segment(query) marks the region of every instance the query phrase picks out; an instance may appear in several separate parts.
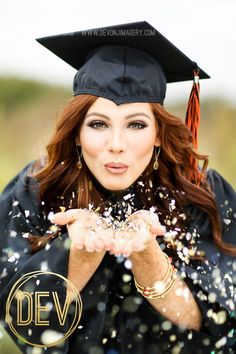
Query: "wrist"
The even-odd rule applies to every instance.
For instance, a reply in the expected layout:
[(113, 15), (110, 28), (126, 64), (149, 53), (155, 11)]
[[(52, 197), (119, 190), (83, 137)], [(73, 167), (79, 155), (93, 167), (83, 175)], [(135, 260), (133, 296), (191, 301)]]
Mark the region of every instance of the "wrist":
[(163, 298), (170, 292), (174, 285), (176, 277), (176, 272), (177, 270), (172, 266), (170, 258), (164, 253), (167, 263), (167, 270), (164, 277), (160, 280), (161, 279), (158, 279), (154, 282), (152, 286), (148, 285), (144, 286), (138, 283), (135, 277), (134, 276), (134, 281), (137, 291), (143, 295), (145, 297), (151, 299), (158, 299)]
[(129, 257), (131, 261), (141, 260), (142, 258), (142, 261), (147, 261), (148, 263), (153, 261), (154, 258), (155, 260), (160, 257), (163, 253), (156, 239), (153, 240), (149, 241), (146, 247), (143, 251), (134, 251)]
[[(150, 282), (155, 281), (160, 278), (164, 276), (167, 270), (167, 262), (165, 253), (161, 249), (157, 242), (153, 245), (141, 252), (133, 252), (129, 258), (132, 264), (132, 272), (138, 281), (140, 280), (141, 284), (145, 282), (146, 278), (150, 278)], [(150, 283), (148, 282), (147, 286)]]

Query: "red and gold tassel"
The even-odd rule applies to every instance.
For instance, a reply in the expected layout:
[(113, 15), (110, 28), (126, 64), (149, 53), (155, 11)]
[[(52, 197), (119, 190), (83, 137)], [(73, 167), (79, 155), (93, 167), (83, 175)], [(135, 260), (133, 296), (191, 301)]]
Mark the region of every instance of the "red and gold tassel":
[(199, 71), (193, 71), (194, 77), (193, 84), (191, 92), (189, 99), (188, 104), (186, 115), (186, 123), (192, 133), (193, 137), (193, 145), (197, 150), (198, 146), (198, 131), (200, 124), (200, 90), (199, 77), (198, 75)]
[[(188, 104), (186, 115), (186, 124), (190, 130), (192, 134), (192, 139), (193, 146), (197, 152), (198, 146), (198, 132), (200, 124), (200, 93), (199, 74), (199, 70), (194, 70), (193, 73), (194, 76), (192, 89), (191, 92), (189, 99)], [(198, 169), (198, 164), (196, 159), (191, 156), (190, 158), (191, 174), (190, 178), (193, 183), (200, 184), (202, 176), (199, 170)]]

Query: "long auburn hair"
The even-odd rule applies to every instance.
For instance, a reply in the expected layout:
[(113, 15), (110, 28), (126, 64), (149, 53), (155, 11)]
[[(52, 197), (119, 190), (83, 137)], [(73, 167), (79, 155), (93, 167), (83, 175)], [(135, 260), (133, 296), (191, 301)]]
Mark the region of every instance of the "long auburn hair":
[[(149, 164), (140, 178), (144, 184), (150, 182), (150, 175), (155, 186), (165, 186), (169, 192), (174, 194), (177, 203), (177, 207), (181, 210), (189, 204), (193, 204), (208, 215), (215, 244), (222, 250), (231, 255), (236, 255), (236, 250), (232, 245), (224, 243), (222, 239), (221, 223), (214, 196), (206, 180), (205, 173), (209, 157), (197, 153), (193, 148), (191, 132), (182, 120), (168, 113), (163, 106), (157, 103), (150, 103), (158, 126), (158, 132), (161, 142), (161, 153), (159, 157), (159, 168), (157, 172), (153, 170), (153, 159)], [(87, 208), (89, 204), (99, 207), (102, 196), (92, 183), (91, 175), (85, 163), (80, 171), (76, 166), (78, 156), (75, 145), (75, 141), (87, 111), (98, 97), (92, 95), (84, 94), (73, 97), (65, 107), (57, 123), (55, 131), (47, 146), (47, 157), (42, 167), (39, 160), (34, 165), (34, 177), (39, 181), (39, 194), (47, 212), (51, 210), (60, 211), (61, 206), (68, 208)], [(44, 246), (49, 240), (55, 237), (53, 233), (40, 238), (38, 243), (38, 237), (31, 236), (32, 253)], [(139, 189), (138, 192), (142, 200), (147, 207), (153, 206), (155, 202), (153, 193), (149, 197)], [(203, 160), (203, 167), (201, 171), (190, 163), (191, 159)], [(163, 201), (159, 200), (158, 209), (162, 210), (160, 221), (163, 220), (167, 207)], [(201, 183), (196, 183), (201, 175)]]

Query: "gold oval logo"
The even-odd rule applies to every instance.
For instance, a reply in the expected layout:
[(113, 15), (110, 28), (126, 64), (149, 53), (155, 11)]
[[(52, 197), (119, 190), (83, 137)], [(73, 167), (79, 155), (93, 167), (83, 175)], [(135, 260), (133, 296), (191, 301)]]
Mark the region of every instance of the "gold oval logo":
[[(71, 335), (78, 325), (82, 312), (82, 301), (79, 293), (74, 284), (62, 275), (48, 271), (35, 271), (23, 275), (12, 287), (6, 303), (6, 320), (12, 332), (22, 341), (33, 346), (42, 347), (50, 347), (55, 346), (62, 342)], [(43, 276), (48, 276), (48, 275), (56, 277), (56, 282), (61, 281), (63, 286), (65, 286), (72, 291), (73, 297), (73, 319), (66, 333), (61, 333), (51, 330), (52, 327), (48, 319), (48, 315), (54, 305), (56, 312), (59, 326), (64, 326), (69, 313), (69, 309), (71, 305), (71, 299), (68, 294), (62, 306), (60, 296), (57, 291), (49, 290), (51, 291), (34, 291), (40, 283)], [(25, 329), (32, 323), (37, 327), (42, 328), (41, 339), (41, 343), (34, 343), (27, 339), (20, 332), (21, 329)], [(10, 308), (15, 300), (17, 306), (14, 306), (15, 312)], [(40, 302), (48, 300), (46, 304), (42, 306)], [(30, 334), (31, 329), (28, 329), (28, 334), (30, 337)]]

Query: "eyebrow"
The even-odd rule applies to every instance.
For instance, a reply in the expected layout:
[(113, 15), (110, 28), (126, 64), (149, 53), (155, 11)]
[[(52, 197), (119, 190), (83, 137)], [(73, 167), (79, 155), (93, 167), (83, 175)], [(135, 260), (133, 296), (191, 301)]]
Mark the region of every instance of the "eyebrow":
[[(140, 112), (136, 112), (138, 113), (134, 113), (126, 116), (125, 119), (128, 119), (139, 116), (144, 116), (148, 118), (149, 119), (151, 119), (150, 116), (149, 117), (146, 113)], [(96, 112), (92, 112), (85, 116), (85, 119), (91, 116), (99, 116), (108, 120), (110, 120), (110, 118), (104, 114), (103, 114)]]

